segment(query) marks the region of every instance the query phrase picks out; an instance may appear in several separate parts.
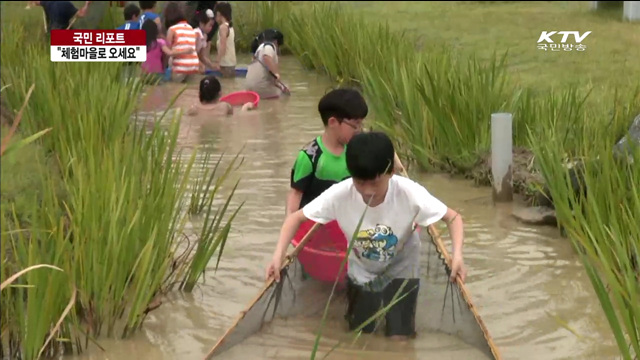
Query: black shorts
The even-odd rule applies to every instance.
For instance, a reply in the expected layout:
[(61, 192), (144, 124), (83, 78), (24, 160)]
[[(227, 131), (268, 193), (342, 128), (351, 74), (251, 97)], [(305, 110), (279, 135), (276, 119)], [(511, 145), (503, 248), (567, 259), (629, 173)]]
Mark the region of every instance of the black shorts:
[[(418, 294), (420, 279), (394, 279), (380, 292), (373, 292), (365, 290), (360, 286), (356, 285), (349, 280), (347, 286), (348, 306), (346, 318), (349, 324), (350, 331), (355, 330), (372, 317), (381, 309), (389, 305), (405, 280), (408, 280), (402, 291), (396, 298), (397, 299), (407, 294), (393, 305), (385, 315), (385, 336), (407, 336), (411, 337), (415, 336), (415, 316), (417, 305)], [(366, 325), (362, 330), (363, 333), (371, 333), (375, 331), (378, 321), (374, 320)]]

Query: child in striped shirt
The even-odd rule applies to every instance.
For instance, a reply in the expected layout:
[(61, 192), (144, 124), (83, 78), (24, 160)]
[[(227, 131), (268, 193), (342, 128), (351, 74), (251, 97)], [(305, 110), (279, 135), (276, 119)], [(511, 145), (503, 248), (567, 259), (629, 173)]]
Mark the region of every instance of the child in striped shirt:
[(182, 52), (186, 50), (191, 50), (188, 52), (173, 56), (172, 61), (172, 72), (171, 77), (172, 81), (181, 82), (186, 82), (194, 75), (199, 73), (200, 63), (196, 48), (197, 34), (196, 30), (187, 22), (184, 12), (180, 4), (174, 2), (170, 2), (165, 9), (165, 25), (167, 29), (167, 43), (174, 52)]

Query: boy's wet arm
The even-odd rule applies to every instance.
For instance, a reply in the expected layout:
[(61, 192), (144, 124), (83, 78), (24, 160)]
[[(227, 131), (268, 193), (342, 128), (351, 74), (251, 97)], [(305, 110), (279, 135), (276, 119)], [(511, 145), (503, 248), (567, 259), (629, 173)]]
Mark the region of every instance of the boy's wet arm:
[(286, 254), (286, 251), (294, 236), (301, 224), (307, 219), (302, 210), (302, 208), (290, 214), (286, 217), (280, 232), (280, 236), (278, 242), (275, 253), (275, 255), (280, 256), (280, 259), (283, 259)]
[(453, 257), (462, 257), (463, 240), (464, 234), (463, 223), (461, 215), (456, 211), (450, 208), (447, 208), (447, 211), (443, 217), (442, 220), (446, 223), (449, 230), (452, 241), (453, 253)]
[(289, 192), (287, 196), (286, 205), (286, 215), (288, 215), (298, 210), (300, 210), (299, 209), (303, 194), (302, 191), (299, 190), (294, 187), (292, 187)]

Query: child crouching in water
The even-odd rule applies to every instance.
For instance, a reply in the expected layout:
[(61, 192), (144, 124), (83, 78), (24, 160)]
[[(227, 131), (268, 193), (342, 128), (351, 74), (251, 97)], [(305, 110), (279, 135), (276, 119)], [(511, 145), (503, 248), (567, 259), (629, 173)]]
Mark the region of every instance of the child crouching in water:
[(142, 65), (143, 71), (148, 74), (153, 74), (154, 78), (151, 80), (160, 80), (163, 76), (165, 72), (165, 68), (164, 64), (167, 57), (190, 53), (190, 49), (173, 50), (168, 47), (166, 41), (159, 37), (159, 31), (156, 22), (153, 20), (148, 19), (143, 22), (142, 29), (146, 31), (147, 60)]
[[(200, 81), (199, 94), (199, 102), (195, 104), (187, 111), (187, 115), (193, 116), (203, 112), (221, 116), (233, 114), (233, 108), (231, 104), (219, 101), (221, 94), (221, 85), (216, 77), (211, 75), (212, 76), (207, 76)], [(253, 103), (248, 102), (243, 105), (241, 109), (242, 112), (252, 110), (254, 107)]]
[[(165, 10), (165, 27), (167, 30), (167, 44), (173, 51), (180, 51), (180, 55), (173, 55), (171, 63), (172, 72), (171, 73), (171, 80), (178, 82), (188, 82), (189, 79), (200, 72), (200, 62), (196, 47), (197, 33), (188, 23), (184, 14), (183, 5), (176, 2), (169, 2)], [(184, 52), (179, 50), (190, 50)]]
[[(462, 253), (463, 241), (463, 223), (460, 215), (432, 195), (421, 185), (407, 178), (394, 174), (394, 147), (389, 137), (382, 132), (365, 132), (354, 135), (346, 146), (346, 165), (351, 177), (332, 186), (302, 208), (288, 215), (282, 227), (279, 239), (271, 261), (266, 269), (266, 278), (274, 277), (276, 281), (280, 281), (280, 266), (285, 258), (287, 249), (299, 226), (308, 219), (323, 224), (336, 220), (344, 234), (354, 234), (363, 213), (364, 217), (349, 255), (347, 291), (349, 302), (346, 315), (350, 330), (354, 330), (376, 314), (382, 306), (388, 306), (406, 279), (407, 283), (398, 296), (400, 300), (393, 305), (385, 315), (386, 325), (385, 335), (396, 340), (404, 340), (415, 336), (415, 317), (420, 279), (420, 237), (413, 224), (426, 227), (442, 219), (446, 223), (451, 235), (453, 247), (450, 281), (454, 281), (459, 276), (463, 282), (466, 276)], [(362, 331), (369, 334), (375, 330), (376, 322), (370, 322)]]

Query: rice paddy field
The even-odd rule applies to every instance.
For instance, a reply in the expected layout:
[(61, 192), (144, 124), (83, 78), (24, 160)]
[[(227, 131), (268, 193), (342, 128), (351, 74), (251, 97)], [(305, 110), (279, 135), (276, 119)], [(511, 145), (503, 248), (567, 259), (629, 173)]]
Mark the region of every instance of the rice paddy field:
[[(535, 193), (544, 183), (549, 188), (560, 223), (581, 260), (619, 348), (621, 359), (632, 360), (640, 354), (640, 285), (637, 260), (640, 256), (640, 149), (631, 147), (626, 158), (615, 157), (611, 147), (626, 133), (633, 118), (640, 113), (640, 24), (622, 22), (619, 9), (591, 12), (587, 2), (234, 2), (239, 50), (245, 48), (255, 33), (267, 27), (277, 27), (286, 35), (286, 49), (307, 69), (326, 76), (338, 86), (357, 86), (364, 92), (372, 109), (373, 126), (391, 134), (403, 160), (417, 171), (457, 173), (483, 184), (492, 181), (480, 169), (490, 150), (490, 114), (509, 111), (514, 117), (514, 144), (529, 155), (516, 188), (523, 195)], [(174, 290), (192, 291), (206, 266), (220, 257), (239, 207), (229, 206), (237, 184), (229, 175), (235, 165), (213, 170), (195, 161), (197, 155), (182, 156), (176, 145), (180, 120), (176, 116), (168, 132), (134, 126), (131, 117), (144, 88), (139, 81), (122, 82), (120, 64), (51, 64), (48, 45), (43, 41), (41, 12), (24, 10), (25, 3), (2, 3), (1, 77), (3, 117), (2, 192), (2, 355), (32, 359), (81, 350), (100, 337), (130, 337), (164, 295)], [(592, 31), (584, 41), (585, 51), (544, 52), (535, 46), (541, 31)], [(190, 215), (207, 214), (196, 243), (185, 242), (182, 233)], [(567, 163), (580, 161), (582, 191), (574, 191)], [(99, 26), (111, 29), (118, 21), (118, 9), (101, 18)], [(12, 138), (4, 137), (19, 119), (20, 125)]]

